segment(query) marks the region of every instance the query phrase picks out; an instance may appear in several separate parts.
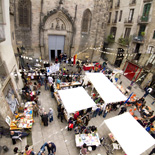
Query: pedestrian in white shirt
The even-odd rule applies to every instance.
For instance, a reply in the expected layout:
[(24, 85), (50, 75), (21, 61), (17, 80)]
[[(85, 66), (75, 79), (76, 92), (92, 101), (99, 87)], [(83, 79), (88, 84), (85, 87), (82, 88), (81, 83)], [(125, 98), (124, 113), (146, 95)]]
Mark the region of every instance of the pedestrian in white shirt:
[(48, 78), (48, 82), (51, 84), (53, 84), (53, 79), (50, 75)]

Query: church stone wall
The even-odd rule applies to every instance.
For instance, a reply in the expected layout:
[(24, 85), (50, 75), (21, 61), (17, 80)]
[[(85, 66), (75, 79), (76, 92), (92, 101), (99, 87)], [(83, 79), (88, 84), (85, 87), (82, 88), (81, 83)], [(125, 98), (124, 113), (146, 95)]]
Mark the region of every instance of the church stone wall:
[[(99, 1), (95, 0), (62, 0), (63, 4), (60, 6), (64, 8), (64, 9), (68, 11), (69, 16), (74, 20), (75, 12), (75, 7), (77, 4), (77, 13), (75, 22), (74, 27), (75, 28), (73, 32), (74, 33), (73, 42), (71, 49), (71, 56), (87, 48), (93, 47), (97, 47), (102, 46), (103, 40), (105, 33), (106, 26), (108, 15), (108, 0), (103, 0)], [(41, 14), (41, 24), (43, 24), (43, 20), (46, 15), (51, 11), (58, 8), (59, 6), (59, 0), (43, 0), (42, 7), (42, 14), (41, 11), (41, 0), (31, 0), (31, 11), (32, 15), (31, 20), (31, 28), (32, 29), (23, 31), (18, 25), (18, 9), (16, 9), (16, 35), (17, 41), (25, 43), (25, 46), (30, 47), (28, 51), (29, 51), (29, 54), (35, 57), (39, 57), (42, 54), (43, 58), (48, 59), (47, 54), (48, 50), (47, 43), (46, 38), (47, 40), (48, 36), (45, 36), (45, 32), (41, 29), (41, 35), (39, 35), (40, 19), (40, 12)], [(92, 17), (90, 31), (88, 35), (83, 37), (81, 33), (81, 28), (83, 13), (86, 9), (90, 10), (92, 14)], [(67, 32), (71, 34), (67, 37), (69, 41), (68, 48), (65, 48), (65, 52), (69, 55), (70, 44), (70, 40), (72, 43), (72, 32)], [(88, 50), (87, 54), (89, 55), (90, 59), (92, 55), (92, 50)], [(101, 53), (95, 51), (93, 55), (99, 57)], [(16, 8), (18, 8), (18, 0), (16, 0)], [(83, 58), (83, 54), (80, 54), (79, 57)], [(41, 46), (41, 54), (40, 51), (40, 47), (38, 46)], [(40, 36), (41, 41), (40, 43), (39, 38)]]

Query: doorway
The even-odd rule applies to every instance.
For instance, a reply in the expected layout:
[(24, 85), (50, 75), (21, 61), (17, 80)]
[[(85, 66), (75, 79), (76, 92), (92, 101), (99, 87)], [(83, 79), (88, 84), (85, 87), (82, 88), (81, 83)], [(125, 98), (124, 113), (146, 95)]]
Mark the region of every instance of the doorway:
[(51, 54), (50, 52), (51, 56), (51, 60), (55, 60), (55, 50), (51, 50)]
[(60, 58), (61, 50), (57, 50), (57, 54), (59, 60)]
[(124, 52), (124, 51), (122, 48), (118, 48), (118, 51), (116, 59), (114, 66), (119, 67), (120, 67), (121, 64), (124, 58), (123, 54)]
[(135, 49), (135, 53), (139, 53), (140, 45), (141, 44), (137, 43)]
[(48, 37), (48, 41), (49, 53), (49, 60), (52, 61), (57, 57), (59, 57), (60, 53), (63, 53), (64, 51), (65, 37), (66, 36), (61, 36), (51, 35)]

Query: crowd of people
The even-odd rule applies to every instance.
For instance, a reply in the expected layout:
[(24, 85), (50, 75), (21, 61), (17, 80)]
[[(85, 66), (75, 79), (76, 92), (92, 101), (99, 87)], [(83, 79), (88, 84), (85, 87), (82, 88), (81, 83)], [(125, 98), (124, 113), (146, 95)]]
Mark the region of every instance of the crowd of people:
[[(100, 96), (96, 92), (92, 94), (92, 98), (96, 105), (95, 107), (86, 109), (86, 110), (77, 111), (69, 118), (68, 123), (68, 131), (74, 130), (74, 134), (80, 134), (84, 133), (87, 134), (92, 132), (97, 131), (97, 127), (93, 126), (88, 126), (90, 119), (95, 117), (98, 115), (104, 118), (112, 111), (119, 109), (118, 115), (122, 114), (128, 110), (138, 122), (155, 138), (155, 129), (153, 123), (155, 119), (154, 112), (146, 104), (145, 98), (149, 93), (149, 89), (143, 97), (132, 102), (123, 103), (123, 102), (113, 103), (106, 105)], [(82, 86), (83, 81), (81, 78), (82, 68), (82, 64), (77, 60), (77, 70), (74, 72), (69, 70), (64, 67), (60, 68), (59, 72), (49, 75), (48, 76), (46, 70), (38, 71), (38, 76), (35, 82), (32, 82), (31, 79), (24, 75), (22, 75), (23, 81), (24, 79), (25, 84), (22, 90), (22, 94), (21, 95), (24, 103), (28, 101), (33, 101), (33, 113), (34, 117), (40, 116), (41, 121), (44, 126), (46, 126), (53, 121), (53, 110), (51, 107), (48, 112), (42, 107), (39, 98), (40, 93), (41, 93), (40, 89), (44, 84), (45, 91), (49, 90), (51, 93), (51, 97), (54, 98), (55, 89), (60, 89), (60, 83), (65, 82), (80, 81)], [(107, 63), (105, 62), (102, 64), (96, 63), (94, 69), (88, 72), (102, 72), (103, 74), (107, 74), (107, 76), (110, 80), (110, 72), (106, 68)], [(48, 142), (42, 146), (40, 151), (40, 155), (42, 155), (46, 146), (49, 154), (51, 153), (54, 154), (56, 153), (56, 147), (54, 143)], [(55, 63), (62, 62), (68, 63), (68, 65), (73, 65), (73, 58), (68, 58), (67, 60), (67, 56), (68, 55), (64, 54), (59, 56), (60, 57), (55, 59)], [(16, 131), (11, 131), (11, 136), (14, 145), (16, 139), (21, 139), (22, 137), (29, 136), (25, 133), (20, 133)], [(57, 115), (58, 119), (60, 118), (62, 123), (64, 120), (64, 107), (61, 102), (57, 107)], [(86, 143), (81, 147), (82, 154), (88, 154)], [(140, 113), (140, 117), (137, 117), (134, 112), (137, 111)], [(16, 147), (13, 152), (17, 153), (20, 151)], [(28, 151), (29, 146), (25, 147), (25, 151)], [(33, 155), (34, 151), (30, 149), (32, 155)], [(88, 86), (84, 86), (84, 88), (86, 87)]]

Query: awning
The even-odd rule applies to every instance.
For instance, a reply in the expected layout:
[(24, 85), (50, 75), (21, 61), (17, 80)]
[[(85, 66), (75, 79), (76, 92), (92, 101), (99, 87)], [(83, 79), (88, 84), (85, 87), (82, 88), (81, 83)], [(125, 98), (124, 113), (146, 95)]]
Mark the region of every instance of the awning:
[(155, 141), (153, 137), (138, 123), (130, 113), (127, 112), (123, 114), (106, 120), (104, 121), (107, 126), (123, 149), (127, 155), (139, 155), (146, 151), (148, 149), (155, 144)]
[(77, 87), (79, 88), (75, 88), (63, 90), (59, 90), (58, 93), (59, 94), (61, 99), (68, 114), (71, 113), (73, 113), (77, 111), (86, 109), (92, 107), (96, 105), (95, 103), (87, 93), (83, 87)]
[(123, 94), (122, 93), (103, 73), (86, 73), (86, 75), (97, 91), (101, 97), (105, 102), (106, 103), (113, 103), (122, 101), (126, 101), (127, 99), (125, 95)]

